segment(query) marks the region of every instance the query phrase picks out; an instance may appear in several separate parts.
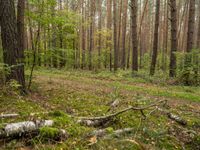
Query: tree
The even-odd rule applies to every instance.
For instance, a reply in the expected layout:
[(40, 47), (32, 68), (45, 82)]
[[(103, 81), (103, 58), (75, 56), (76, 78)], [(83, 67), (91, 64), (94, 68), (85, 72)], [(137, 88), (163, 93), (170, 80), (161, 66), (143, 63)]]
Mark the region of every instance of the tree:
[(18, 52), (19, 58), (22, 64), (19, 68), (20, 71), (19, 71), (21, 75), (20, 84), (22, 85), (22, 89), (25, 90), (25, 81), (24, 66), (25, 62), (24, 64), (24, 57), (25, 41), (25, 37), (24, 39), (25, 33), (24, 20), (25, 18), (24, 19), (25, 9), (25, 1), (23, 0), (18, 0), (17, 11), (17, 35), (18, 39), (19, 53)]
[(200, 49), (200, 1), (199, 3), (199, 12), (198, 16), (199, 14), (198, 18), (199, 22), (198, 21), (198, 26), (197, 39), (197, 44), (196, 45), (197, 49)]
[(175, 53), (177, 50), (177, 17), (176, 4), (176, 0), (170, 0), (171, 14), (171, 49), (170, 62), (170, 66), (169, 70), (170, 68), (169, 75), (170, 77), (174, 77), (176, 74), (176, 58)]
[(137, 40), (137, 0), (131, 0), (131, 18), (132, 22), (131, 24), (132, 32), (131, 36), (132, 34), (132, 71), (138, 71), (138, 51), (137, 47), (138, 49), (137, 43), (138, 45)]
[(89, 70), (92, 70), (92, 53), (94, 46), (94, 23), (95, 9), (95, 1), (94, 0), (90, 0), (90, 38), (89, 53)]
[(128, 4), (128, 0), (124, 0), (123, 5), (123, 12), (122, 27), (122, 61), (121, 65), (124, 70), (126, 66), (126, 35), (127, 21), (127, 10), (128, 6), (127, 8)]
[[(107, 22), (106, 27), (107, 25), (107, 30), (110, 32), (112, 29), (112, 0), (107, 0)], [(106, 41), (107, 39), (107, 47), (109, 51), (110, 59), (110, 72), (112, 69), (112, 42), (111, 44), (112, 38), (112, 34), (110, 33), (111, 34), (107, 37)], [(107, 66), (107, 62), (105, 64), (105, 69)], [(108, 57), (106, 56), (105, 56), (106, 58)], [(107, 59), (105, 60), (107, 61)]]
[(193, 41), (194, 33), (195, 17), (195, 0), (190, 0), (189, 9), (189, 16), (188, 25), (187, 40), (187, 46), (186, 50), (187, 52), (191, 52), (192, 48), (193, 50), (193, 45), (194, 39)]
[(155, 73), (156, 63), (157, 59), (158, 47), (158, 38), (159, 22), (160, 6), (160, 0), (156, 0), (156, 8), (155, 19), (154, 34), (153, 50), (151, 65), (150, 70), (150, 75), (154, 75)]
[(102, 28), (102, 0), (99, 0), (98, 3), (98, 18), (99, 16), (98, 25), (99, 34), (98, 39), (99, 37), (98, 42), (98, 58), (99, 56), (98, 61), (98, 67), (100, 70), (101, 66), (101, 55), (102, 41), (102, 37), (100, 32)]
[[(19, 31), (23, 30), (23, 11), (24, 6), (22, 1), (19, 1), (18, 8), (18, 9), (22, 9), (22, 10), (18, 10), (18, 25), (17, 23), (17, 19), (15, 13), (15, 8), (14, 1), (12, 0), (0, 0), (0, 16), (1, 36), (2, 40), (3, 54), (4, 62), (10, 69), (10, 73), (6, 75), (6, 80), (7, 82), (13, 79), (17, 81), (21, 86), (21, 91), (25, 93), (25, 80), (24, 73), (23, 48), (23, 44), (18, 42), (24, 42), (22, 38), (23, 38), (23, 33), (17, 32), (17, 26), (19, 29)], [(20, 37), (17, 36), (20, 35)], [(20, 40), (17, 39), (19, 38)]]
[(86, 43), (85, 37), (86, 33), (85, 32), (85, 8), (84, 10), (85, 6), (84, 8), (85, 4), (84, 6), (85, 0), (82, 0), (82, 69), (84, 69), (85, 65), (85, 50), (86, 50), (85, 46), (86, 48), (85, 43), (86, 45), (85, 41)]
[(113, 28), (114, 43), (114, 71), (117, 71), (118, 67), (118, 50), (117, 35), (117, 6), (116, 2), (117, 4), (116, 0), (113, 0), (113, 22), (114, 30)]

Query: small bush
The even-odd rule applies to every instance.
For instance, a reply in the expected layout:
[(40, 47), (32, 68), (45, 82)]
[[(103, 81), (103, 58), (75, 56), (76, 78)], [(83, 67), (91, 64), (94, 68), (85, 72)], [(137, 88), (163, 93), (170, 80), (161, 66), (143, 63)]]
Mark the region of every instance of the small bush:
[(178, 65), (179, 63), (178, 70), (178, 82), (185, 85), (190, 86), (199, 86), (200, 84), (200, 64), (199, 57), (200, 59), (200, 54), (199, 50), (193, 50), (192, 52), (185, 54), (178, 54)]

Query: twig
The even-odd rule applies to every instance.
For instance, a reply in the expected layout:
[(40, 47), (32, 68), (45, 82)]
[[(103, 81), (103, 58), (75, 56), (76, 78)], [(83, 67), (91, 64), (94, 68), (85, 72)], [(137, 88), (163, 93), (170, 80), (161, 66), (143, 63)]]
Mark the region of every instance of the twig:
[[(2, 114), (0, 115), (0, 119), (11, 118), (15, 118), (20, 117), (20, 114), (14, 113), (12, 114)], [(33, 116), (41, 114), (47, 114), (50, 112), (39, 112), (41, 113), (37, 112), (39, 113), (30, 113), (29, 116)]]

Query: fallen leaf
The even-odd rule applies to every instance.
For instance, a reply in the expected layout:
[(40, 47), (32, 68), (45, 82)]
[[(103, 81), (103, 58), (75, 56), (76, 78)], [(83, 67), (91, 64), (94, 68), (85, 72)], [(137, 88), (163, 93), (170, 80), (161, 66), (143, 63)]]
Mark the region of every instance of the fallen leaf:
[(95, 135), (93, 138), (92, 136), (89, 140), (90, 143), (87, 145), (92, 145), (96, 143), (97, 143), (97, 137)]

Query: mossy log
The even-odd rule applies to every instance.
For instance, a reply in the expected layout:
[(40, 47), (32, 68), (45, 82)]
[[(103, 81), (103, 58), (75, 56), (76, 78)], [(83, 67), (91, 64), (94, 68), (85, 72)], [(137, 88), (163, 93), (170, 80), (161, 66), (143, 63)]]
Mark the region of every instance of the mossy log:
[[(14, 138), (18, 138), (23, 136), (26, 135), (30, 135), (34, 136), (38, 134), (39, 134), (39, 129), (43, 127), (49, 127), (53, 126), (54, 122), (53, 120), (39, 120), (35, 121), (28, 121), (16, 123), (12, 123), (5, 125), (5, 127), (0, 128), (0, 139)], [(59, 131), (61, 136), (68, 134), (65, 131), (65, 130), (60, 129)]]

